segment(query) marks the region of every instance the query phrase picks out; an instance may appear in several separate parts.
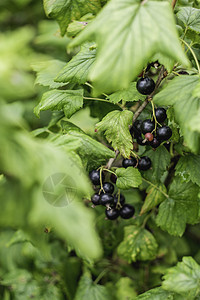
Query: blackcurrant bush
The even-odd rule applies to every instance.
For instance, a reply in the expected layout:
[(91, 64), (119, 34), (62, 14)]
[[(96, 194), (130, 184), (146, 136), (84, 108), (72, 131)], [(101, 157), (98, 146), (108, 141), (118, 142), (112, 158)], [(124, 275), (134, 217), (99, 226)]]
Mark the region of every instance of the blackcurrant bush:
[(110, 220), (114, 220), (118, 218), (119, 214), (119, 210), (115, 209), (116, 208), (112, 208), (110, 209), (109, 209), (105, 211), (106, 217)]
[(138, 167), (139, 169), (145, 171), (143, 170), (148, 170), (151, 166), (151, 161), (149, 157), (145, 156), (141, 157), (138, 163)]
[(145, 134), (145, 139), (149, 141), (150, 143), (152, 141), (154, 137), (152, 133), (149, 132)]
[(123, 167), (126, 168), (131, 167), (129, 166), (135, 167), (137, 163), (137, 162), (136, 158), (132, 157), (129, 158), (131, 159), (125, 158), (123, 159), (122, 164)]
[(139, 92), (140, 93), (144, 95), (148, 95), (152, 93), (153, 92), (155, 87), (155, 83), (152, 78), (147, 77), (143, 77), (145, 78), (141, 78), (138, 80), (136, 85), (137, 89)]
[(106, 182), (103, 184), (103, 189), (105, 192), (106, 193), (112, 194), (114, 191), (114, 185), (112, 183)]
[(100, 195), (97, 193), (95, 193), (91, 198), (91, 202), (95, 205), (100, 205)]
[(117, 180), (117, 176), (115, 174), (111, 173), (110, 178), (111, 181), (115, 184)]
[(163, 141), (168, 140), (172, 135), (172, 131), (170, 127), (166, 126), (161, 126), (163, 127), (158, 128), (156, 132), (157, 138), (158, 140)]
[(167, 117), (166, 110), (164, 108), (160, 107), (156, 109), (155, 110), (155, 114), (157, 122), (161, 123), (164, 122)]
[(103, 193), (102, 193), (100, 197), (100, 204), (103, 205), (112, 204), (114, 200), (113, 196), (111, 194)]
[[(89, 174), (90, 179), (94, 185), (100, 185), (100, 170), (92, 170)], [(104, 181), (105, 177), (102, 171), (101, 175), (102, 173), (102, 182)]]
[(150, 141), (150, 146), (153, 148), (157, 148), (161, 143), (155, 136), (151, 142)]
[[(125, 200), (124, 194), (123, 196), (120, 192), (120, 197), (119, 202), (122, 206), (123, 204), (124, 206)], [(114, 196), (114, 205), (116, 206), (118, 202), (118, 196), (117, 192)]]
[(129, 204), (124, 204), (122, 208), (120, 210), (120, 215), (123, 219), (127, 219), (131, 218), (134, 214), (135, 210), (133, 206)]
[(149, 119), (147, 119), (143, 121), (141, 125), (141, 129), (143, 134), (149, 133), (153, 131), (155, 127), (155, 126), (154, 122)]
[(145, 141), (144, 143), (144, 138), (141, 136), (139, 136), (136, 140), (139, 145), (143, 146), (148, 145), (148, 141)]

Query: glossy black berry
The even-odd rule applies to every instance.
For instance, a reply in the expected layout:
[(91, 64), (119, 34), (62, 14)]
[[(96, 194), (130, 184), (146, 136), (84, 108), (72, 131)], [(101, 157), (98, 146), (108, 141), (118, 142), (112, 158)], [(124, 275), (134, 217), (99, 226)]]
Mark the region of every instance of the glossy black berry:
[(141, 129), (143, 134), (149, 133), (153, 131), (155, 126), (154, 122), (149, 119), (147, 119), (143, 121), (141, 125)]
[(103, 189), (105, 192), (106, 193), (112, 194), (114, 191), (114, 185), (112, 183), (106, 182), (103, 184)]
[(136, 140), (139, 145), (143, 146), (148, 145), (148, 141), (145, 141), (144, 143), (144, 138), (141, 136), (139, 136)]
[(126, 168), (131, 167), (129, 166), (135, 167), (137, 163), (137, 162), (136, 158), (132, 157), (130, 159), (126, 158), (123, 159), (122, 164), (123, 167)]
[(144, 171), (149, 169), (151, 166), (151, 161), (149, 157), (145, 156), (144, 156), (142, 157), (141, 157), (138, 163), (138, 167), (139, 169)]
[(154, 139), (150, 142), (150, 146), (153, 148), (157, 148), (161, 143), (155, 136)]
[(164, 108), (160, 107), (155, 110), (155, 114), (157, 122), (161, 123), (164, 122), (167, 117), (166, 110)]
[(111, 181), (115, 184), (117, 180), (117, 176), (115, 174), (111, 173), (110, 178)]
[(105, 205), (112, 204), (114, 200), (114, 197), (110, 194), (104, 193), (106, 194), (102, 193), (100, 197), (100, 203), (101, 205)]
[[(100, 185), (100, 170), (94, 170), (90, 172), (89, 175), (90, 179), (94, 185)], [(101, 175), (102, 173), (102, 182), (104, 181), (105, 177), (102, 171)]]
[[(120, 197), (119, 202), (122, 206), (123, 204), (124, 206), (125, 200), (124, 194), (123, 196), (120, 192)], [(118, 202), (118, 196), (117, 192), (114, 196), (114, 205), (116, 206)]]
[(134, 214), (135, 210), (133, 206), (129, 204), (124, 204), (122, 208), (120, 210), (120, 215), (123, 219), (127, 219), (131, 218)]
[(139, 136), (141, 133), (141, 128), (142, 120), (136, 120), (133, 125), (132, 128), (131, 134), (135, 134), (134, 135), (135, 138)]
[(97, 193), (95, 193), (91, 198), (91, 202), (95, 205), (100, 205), (100, 195)]
[(118, 212), (120, 211), (114, 208), (110, 208), (112, 209), (109, 209), (105, 211), (106, 216), (109, 220), (113, 220), (117, 219), (120, 213)]
[(139, 92), (140, 93), (144, 95), (148, 95), (150, 94), (154, 91), (155, 87), (155, 82), (153, 81), (154, 80), (148, 77), (144, 77), (146, 78), (141, 78), (138, 80), (136, 85), (137, 89)]
[(172, 131), (170, 127), (166, 126), (161, 126), (163, 127), (158, 128), (156, 133), (157, 137), (157, 139), (161, 141), (168, 140), (172, 135)]

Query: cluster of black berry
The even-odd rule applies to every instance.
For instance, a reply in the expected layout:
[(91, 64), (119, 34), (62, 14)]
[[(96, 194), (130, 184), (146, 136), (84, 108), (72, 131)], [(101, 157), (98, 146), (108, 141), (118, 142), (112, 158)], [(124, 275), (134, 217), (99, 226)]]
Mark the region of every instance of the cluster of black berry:
[[(114, 220), (118, 218), (119, 216), (124, 219), (128, 219), (132, 217), (133, 216), (135, 211), (133, 206), (129, 204), (125, 204), (125, 197), (121, 194), (117, 193), (113, 194), (114, 192), (114, 185), (109, 182), (104, 182), (105, 180), (104, 172), (100, 174), (100, 170), (92, 170), (89, 175), (92, 182), (94, 186), (98, 188), (98, 191), (92, 196), (91, 201), (95, 206), (98, 205), (102, 205), (106, 207), (105, 213), (106, 217), (110, 220)], [(111, 174), (110, 179), (113, 183), (116, 183), (116, 176), (113, 174)], [(98, 187), (102, 184), (102, 187)]]

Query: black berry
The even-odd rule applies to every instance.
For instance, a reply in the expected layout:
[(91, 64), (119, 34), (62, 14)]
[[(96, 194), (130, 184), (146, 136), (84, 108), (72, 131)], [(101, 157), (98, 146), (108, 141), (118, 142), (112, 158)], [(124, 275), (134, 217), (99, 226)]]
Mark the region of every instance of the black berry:
[(153, 148), (157, 148), (161, 143), (155, 136), (151, 142), (150, 141), (150, 146)]
[(172, 135), (172, 131), (170, 127), (166, 126), (161, 126), (163, 127), (158, 128), (156, 133), (157, 135), (157, 139), (161, 141), (168, 140)]
[(141, 133), (141, 128), (142, 120), (136, 120), (133, 125), (132, 128), (131, 134), (135, 134), (134, 135), (135, 138), (139, 136)]
[(141, 157), (141, 158), (138, 163), (138, 168), (141, 170), (148, 170), (151, 166), (151, 161), (149, 157), (145, 156)]
[(160, 107), (155, 110), (155, 114), (157, 122), (161, 123), (164, 122), (167, 117), (166, 110), (164, 108)]
[(114, 220), (118, 218), (119, 214), (119, 210), (115, 209), (116, 208), (112, 208), (110, 209), (109, 209), (105, 211), (106, 217), (110, 220)]
[(103, 189), (105, 192), (106, 193), (112, 194), (114, 191), (114, 185), (112, 183), (106, 182), (103, 184)]
[[(94, 185), (100, 185), (100, 170), (94, 170), (90, 172), (89, 175), (89, 176), (91, 180)], [(105, 177), (102, 171), (101, 175), (102, 173), (102, 182), (104, 181)]]
[[(120, 192), (120, 197), (119, 202), (122, 206), (123, 204), (124, 206), (125, 200), (124, 194), (123, 196)], [(116, 206), (118, 202), (118, 196), (117, 192), (114, 196), (114, 205)]]
[(145, 141), (144, 143), (144, 138), (141, 136), (139, 136), (136, 140), (139, 145), (144, 146), (148, 144), (148, 141)]
[(100, 195), (97, 193), (95, 193), (91, 198), (91, 202), (95, 205), (100, 205)]
[(127, 158), (123, 159), (122, 164), (123, 167), (126, 168), (131, 166), (134, 167), (136, 166), (137, 162), (136, 158), (132, 157), (129, 159)]
[(148, 77), (144, 77), (146, 78), (140, 78), (137, 82), (137, 86), (136, 84), (137, 89), (140, 93), (144, 95), (148, 95), (152, 93), (154, 90), (155, 86), (155, 82), (153, 81), (154, 80)]
[(134, 214), (135, 210), (133, 206), (129, 204), (124, 204), (120, 211), (120, 215), (123, 219), (127, 219), (131, 218)]
[(112, 204), (114, 199), (112, 195), (110, 194), (104, 193), (106, 194), (102, 193), (104, 194), (101, 194), (100, 199), (100, 203), (101, 205), (105, 205)]
[(110, 178), (111, 181), (115, 184), (117, 180), (117, 176), (115, 174), (111, 173)]
[(149, 133), (153, 131), (155, 126), (154, 122), (149, 119), (147, 119), (143, 121), (141, 125), (141, 129), (143, 134)]

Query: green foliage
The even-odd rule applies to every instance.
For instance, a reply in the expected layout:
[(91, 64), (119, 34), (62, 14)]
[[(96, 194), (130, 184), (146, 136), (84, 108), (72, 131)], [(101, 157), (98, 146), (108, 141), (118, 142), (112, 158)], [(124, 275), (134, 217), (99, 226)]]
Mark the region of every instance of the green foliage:
[(198, 175), (199, 174), (200, 162), (200, 156), (198, 155), (188, 154), (188, 155), (181, 157), (176, 166), (176, 175), (180, 176), (182, 179), (182, 180), (186, 182), (191, 181), (194, 183), (195, 183), (200, 186), (200, 179)]
[(139, 171), (138, 170), (131, 167), (127, 167), (129, 168), (121, 168), (117, 169), (116, 173), (117, 177), (117, 181), (116, 184), (119, 189), (129, 189), (133, 187), (138, 187), (142, 182), (142, 178)]

